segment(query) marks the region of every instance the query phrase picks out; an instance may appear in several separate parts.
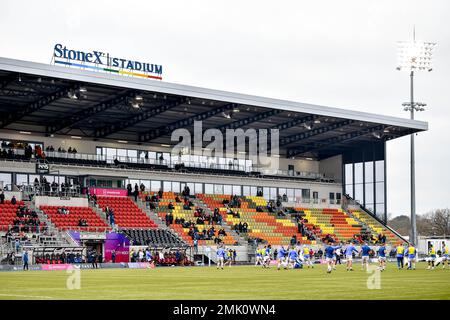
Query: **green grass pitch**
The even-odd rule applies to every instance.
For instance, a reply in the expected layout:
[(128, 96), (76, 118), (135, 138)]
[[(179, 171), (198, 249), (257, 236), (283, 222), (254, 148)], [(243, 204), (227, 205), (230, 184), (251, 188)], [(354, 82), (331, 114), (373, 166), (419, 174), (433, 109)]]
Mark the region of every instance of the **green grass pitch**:
[(450, 269), (442, 270), (440, 266), (434, 270), (426, 270), (426, 263), (419, 263), (416, 270), (397, 270), (394, 264), (388, 264), (387, 270), (381, 273), (380, 282), (381, 289), (368, 289), (367, 284), (369, 274), (361, 270), (359, 264), (355, 266), (355, 272), (347, 272), (342, 264), (336, 270), (327, 275), (325, 266), (317, 265), (314, 269), (276, 270), (275, 266), (268, 269), (251, 266), (239, 266), (227, 267), (223, 270), (218, 270), (214, 267), (182, 267), (146, 269), (101, 269), (80, 271), (80, 289), (70, 290), (65, 286), (69, 274), (63, 271), (0, 272), (0, 299), (184, 299), (188, 300), (217, 299), (221, 300), (232, 299), (400, 299), (450, 299)]

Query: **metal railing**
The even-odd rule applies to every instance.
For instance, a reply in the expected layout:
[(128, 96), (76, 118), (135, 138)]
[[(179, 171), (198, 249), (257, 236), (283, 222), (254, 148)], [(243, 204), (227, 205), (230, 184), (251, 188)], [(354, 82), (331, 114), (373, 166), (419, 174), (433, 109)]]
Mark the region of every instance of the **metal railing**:
[[(211, 157), (206, 161), (186, 161), (177, 156), (172, 156), (168, 159), (163, 159), (140, 157), (119, 156), (109, 157), (103, 155), (80, 153), (74, 153), (55, 151), (45, 151), (46, 158), (66, 159), (102, 162), (113, 164), (115, 159), (122, 164), (164, 165), (170, 168), (175, 168), (176, 165), (184, 164), (185, 167), (192, 168), (227, 170), (247, 172), (258, 172), (262, 174), (293, 177), (308, 179), (322, 179), (326, 178), (333, 179), (333, 177), (327, 177), (323, 174), (315, 172), (311, 172), (290, 170), (283, 170), (269, 169), (252, 165), (244, 165), (231, 161), (227, 163), (219, 163), (219, 157)], [(13, 150), (14, 154), (15, 155), (25, 156), (25, 149), (19, 149), (3, 148)], [(30, 158), (35, 158), (34, 152)]]

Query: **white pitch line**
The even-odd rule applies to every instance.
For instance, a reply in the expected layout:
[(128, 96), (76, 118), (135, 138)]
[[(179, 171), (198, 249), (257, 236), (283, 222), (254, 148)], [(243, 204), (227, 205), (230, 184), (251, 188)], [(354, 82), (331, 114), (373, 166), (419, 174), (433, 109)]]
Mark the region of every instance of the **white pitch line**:
[(10, 294), (4, 294), (0, 293), (0, 296), (5, 296), (18, 297), (35, 298), (52, 299), (54, 298), (52, 297), (46, 296), (42, 296), (26, 295)]

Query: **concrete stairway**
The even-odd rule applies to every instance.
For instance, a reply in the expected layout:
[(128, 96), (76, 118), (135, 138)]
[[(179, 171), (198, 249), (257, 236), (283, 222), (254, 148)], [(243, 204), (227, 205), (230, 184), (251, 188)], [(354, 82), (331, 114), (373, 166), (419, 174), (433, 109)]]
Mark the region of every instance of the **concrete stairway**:
[(47, 231), (45, 235), (43, 234), (39, 235), (39, 240), (32, 244), (36, 245), (53, 246), (64, 246), (71, 245), (69, 246), (77, 245), (70, 236), (65, 232), (59, 230), (51, 221), (44, 212), (36, 207), (33, 201), (24, 201), (27, 206), (32, 210), (33, 210), (37, 213), (38, 217), (41, 222), (45, 222), (47, 227)]

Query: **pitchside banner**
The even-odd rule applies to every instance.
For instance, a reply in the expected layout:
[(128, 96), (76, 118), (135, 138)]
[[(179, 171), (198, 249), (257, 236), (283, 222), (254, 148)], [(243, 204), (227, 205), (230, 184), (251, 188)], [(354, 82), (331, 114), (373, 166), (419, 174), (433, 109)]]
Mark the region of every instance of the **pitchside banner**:
[(115, 251), (116, 256), (115, 263), (124, 262), (129, 262), (129, 251), (130, 243), (128, 238), (124, 234), (112, 232), (106, 234), (106, 239), (104, 248), (105, 252), (105, 262), (112, 262), (112, 252)]
[(126, 197), (127, 195), (127, 190), (123, 189), (118, 189), (100, 188), (90, 188), (89, 191), (91, 195), (96, 194), (94, 195), (101, 196), (111, 196)]

